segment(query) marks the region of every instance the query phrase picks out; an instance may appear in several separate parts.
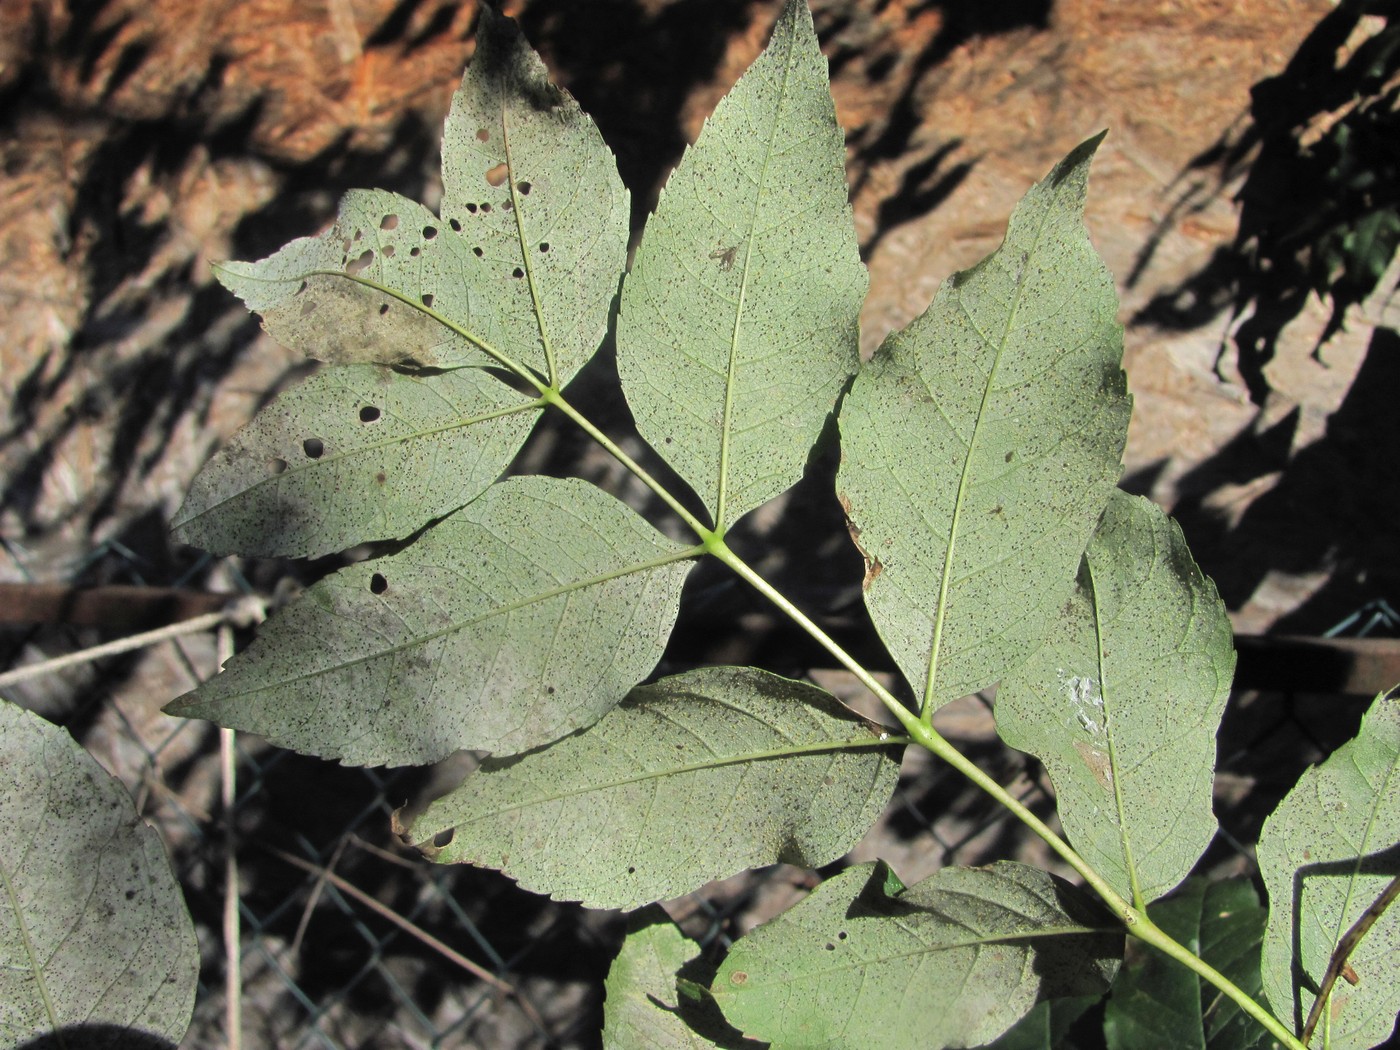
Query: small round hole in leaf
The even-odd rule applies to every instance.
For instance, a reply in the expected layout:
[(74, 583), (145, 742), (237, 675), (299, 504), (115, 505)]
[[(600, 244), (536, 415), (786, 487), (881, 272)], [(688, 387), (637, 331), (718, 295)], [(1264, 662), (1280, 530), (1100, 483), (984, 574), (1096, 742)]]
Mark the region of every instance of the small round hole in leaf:
[(524, 277), (524, 272), (521, 268), (517, 267), (512, 270), (512, 277), (516, 279), (520, 279)]
[(276, 457), (272, 457), (267, 462), (267, 468), (270, 474), (277, 475), (282, 473), (287, 470), (289, 465), (286, 460)]
[(483, 127), (476, 130), (475, 136), (479, 142), (484, 142), (489, 141), (490, 133), (488, 129)]
[(516, 190), (522, 195), (528, 195), (532, 188), (532, 184), (527, 181), (522, 181), (517, 183)]
[(430, 293), (424, 293), (421, 297), (421, 301), (425, 307), (430, 308), (433, 306), (434, 300), (434, 296)]
[(324, 453), (324, 444), (321, 439), (312, 437), (304, 440), (302, 446), (304, 453), (308, 458), (315, 459), (319, 459)]
[(478, 206), (474, 203), (468, 203), (465, 207), (468, 212), (472, 214), (476, 214), (478, 210)]
[(473, 253), (476, 257), (481, 258), (484, 254), (483, 249), (479, 246), (473, 247)]
[(460, 232), (462, 228), (461, 223), (456, 219), (454, 218), (449, 220), (449, 227), (455, 232)]
[(493, 187), (498, 187), (504, 184), (508, 175), (508, 167), (503, 161), (489, 169), (485, 173), (486, 182)]
[(387, 258), (394, 257), (396, 250), (393, 245), (387, 245), (382, 248), (383, 255)]
[(492, 205), (488, 202), (482, 202), (480, 206), (481, 213), (490, 213), (492, 210)]
[(432, 240), (437, 236), (438, 232), (436, 227), (429, 225), (423, 228), (422, 235), (425, 240)]
[(361, 406), (358, 414), (360, 422), (366, 424), (371, 423), (381, 418), (381, 410), (376, 406), (371, 405)]
[(380, 229), (385, 231), (397, 229), (399, 222), (399, 217), (395, 214), (387, 214), (381, 220)]
[(434, 847), (441, 848), (445, 847), (451, 843), (455, 835), (455, 828), (450, 828), (436, 834), (433, 838), (432, 843)]
[(374, 251), (371, 249), (366, 249), (359, 257), (353, 260), (346, 265), (346, 273), (350, 276), (356, 276), (369, 267), (374, 261)]
[(415, 246), (410, 249), (410, 256), (417, 258), (421, 253), (421, 248)]
[(513, 210), (513, 203), (510, 199), (506, 199), (501, 205), (503, 209), (508, 212)]
[(548, 242), (543, 242), (539, 244), (538, 249), (541, 253), (546, 253), (550, 250), (550, 246)]
[(384, 593), (387, 589), (387, 579), (381, 574), (376, 572), (371, 576), (370, 585), (370, 590), (373, 594), (380, 595)]

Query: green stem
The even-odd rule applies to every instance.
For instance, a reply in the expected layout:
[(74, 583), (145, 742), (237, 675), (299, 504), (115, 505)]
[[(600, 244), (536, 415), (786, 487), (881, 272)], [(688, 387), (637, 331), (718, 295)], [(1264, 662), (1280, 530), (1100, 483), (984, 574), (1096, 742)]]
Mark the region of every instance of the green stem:
[(1062, 858), (1107, 905), (1129, 933), (1183, 964), (1238, 1005), (1289, 1050), (1309, 1050), (1282, 1022), (1216, 969), (1161, 931), (1142, 909), (1125, 900), (1075, 849), (1006, 789), (963, 754), (927, 722), (906, 707), (853, 656), (726, 545), (722, 532), (707, 528), (659, 482), (552, 388), (541, 391), (541, 399), (559, 408), (654, 493), (694, 531), (702, 547), (746, 581), (832, 655), (883, 703), (913, 741), (945, 761), (1016, 817)]
[(1253, 1018), (1288, 1050), (1308, 1050), (1307, 1046), (1285, 1025), (1259, 1003), (1217, 970), (1162, 931), (1143, 913), (1140, 922), (1129, 930), (1131, 934), (1182, 964), (1226, 995), (1244, 1012)]
[(1120, 895), (1066, 842), (1009, 792), (959, 751), (936, 730), (911, 711), (820, 627), (720, 541), (711, 548), (711, 553), (767, 598), (829, 652), (876, 696), (896, 718), (914, 741), (950, 764), (1017, 817), (1058, 854), (1100, 895), (1122, 922), (1130, 928), (1141, 919), (1140, 913)]
[(711, 546), (711, 553), (753, 586), (818, 642), (882, 701), (914, 741), (947, 762), (1025, 824), (1084, 879), (1125, 926), (1129, 934), (1152, 945), (1189, 968), (1237, 1004), (1239, 1008), (1260, 1023), (1289, 1050), (1307, 1050), (1286, 1026), (1225, 976), (1160, 930), (1143, 910), (1133, 906), (1098, 874), (1072, 847), (1008, 791), (966, 757), (929, 724), (909, 710), (838, 643), (737, 556), (721, 539)]
[(709, 528), (680, 503), (667, 489), (596, 426), (568, 402), (560, 392), (551, 388), (541, 389), (541, 400), (556, 407), (573, 421), (659, 498), (691, 528), (707, 549), (712, 549), (715, 542), (723, 543), (718, 533)]

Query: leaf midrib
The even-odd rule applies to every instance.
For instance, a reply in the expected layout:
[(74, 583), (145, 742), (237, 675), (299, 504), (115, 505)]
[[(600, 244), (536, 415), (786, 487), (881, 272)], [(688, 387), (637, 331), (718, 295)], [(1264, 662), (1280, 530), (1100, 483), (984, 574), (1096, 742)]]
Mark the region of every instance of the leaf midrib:
[(729, 485), (729, 462), (742, 326), (750, 280), (753, 250), (760, 204), (764, 198), (775, 139), (782, 124), (781, 114), (787, 99), (796, 43), (795, 30), (787, 37), (781, 85), (778, 93), (774, 119), (765, 146), (765, 152), (757, 187), (750, 210), (748, 228), (745, 238), (740, 287), (730, 339), (721, 427), (718, 481), (714, 519), (716, 534), (723, 535), (727, 527), (726, 517)]
[(589, 795), (635, 784), (737, 765), (767, 761), (800, 755), (902, 745), (904, 738), (882, 740), (877, 736), (831, 741), (819, 741), (806, 744), (744, 752), (687, 764), (640, 772), (632, 775), (585, 785), (573, 790), (538, 795), (510, 806), (485, 812), (452, 826), (461, 827), (559, 801), (585, 798)]
[(1011, 306), (998, 341), (993, 345), (977, 326), (974, 319), (965, 307), (961, 287), (957, 289), (958, 293), (956, 304), (978, 336), (986, 343), (996, 347), (965, 454), (956, 491), (953, 512), (940, 580), (930, 647), (930, 655), (921, 707), (921, 716), (927, 720), (932, 714), (943, 630), (948, 610), (948, 595), (951, 587), (954, 561), (962, 514), (972, 486), (971, 467), (1008, 340), (1021, 306), (1031, 258), (1039, 247), (1046, 227), (1051, 217), (1050, 207), (1045, 207), (1030, 245), (1026, 250)]
[(218, 511), (229, 503), (268, 485), (281, 485), (287, 478), (311, 471), (324, 469), (335, 463), (396, 445), (400, 445), (512, 415), (543, 408), (546, 403), (540, 399), (533, 399), (528, 402), (479, 414), (436, 427), (429, 428), (365, 444), (294, 466), (278, 474), (268, 475), (216, 502), (189, 517), (172, 521), (171, 529), (181, 529)]
[[(393, 656), (408, 649), (425, 644), (491, 619), (542, 602), (637, 573), (647, 572), (705, 554), (704, 546), (695, 546), (585, 579), (561, 585), (490, 610), (374, 652), (303, 674), (248, 688), (242, 688), (231, 695), (249, 696), (282, 688), (346, 670), (371, 661)], [(218, 683), (217, 677), (211, 682)]]

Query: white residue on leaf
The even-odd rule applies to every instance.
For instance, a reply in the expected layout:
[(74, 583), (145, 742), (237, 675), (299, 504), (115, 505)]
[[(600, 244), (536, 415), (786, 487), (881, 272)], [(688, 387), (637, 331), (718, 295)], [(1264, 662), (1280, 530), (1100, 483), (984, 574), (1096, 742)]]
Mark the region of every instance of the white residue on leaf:
[(1083, 730), (1096, 736), (1106, 724), (1106, 718), (1103, 699), (1092, 676), (1069, 675), (1063, 668), (1057, 668), (1057, 675), (1062, 686), (1066, 689), (1073, 716)]

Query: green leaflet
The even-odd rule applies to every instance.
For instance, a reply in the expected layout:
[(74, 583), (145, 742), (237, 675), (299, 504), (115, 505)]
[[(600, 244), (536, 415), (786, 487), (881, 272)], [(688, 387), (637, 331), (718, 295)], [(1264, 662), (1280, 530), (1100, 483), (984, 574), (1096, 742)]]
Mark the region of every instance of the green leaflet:
[[(1128, 955), (1116, 978), (1106, 1007), (1105, 1028), (1108, 1050), (1138, 1050), (1159, 1044), (1178, 1050), (1263, 1050), (1276, 1045), (1269, 1034), (1235, 1005), (1180, 964), (1136, 942), (1130, 941)], [(1249, 879), (1237, 878), (1216, 882), (1192, 877), (1169, 897), (1155, 902), (1147, 909), (1152, 922), (1180, 943), (1187, 946), (1257, 1000), (1261, 996), (1260, 951), (1267, 913)]]
[(629, 915), (629, 933), (605, 980), (603, 1047), (607, 1050), (706, 1050), (720, 1045), (730, 1050), (758, 1050), (763, 1045), (744, 1040), (726, 1024), (711, 1000), (679, 990), (677, 982), (696, 979), (703, 965), (699, 945), (687, 938), (657, 905)]
[(1077, 585), (1039, 649), (999, 689), (995, 710), (998, 732), (1009, 745), (1035, 755), (1045, 764), (1057, 791), (1060, 819), (1074, 847), (1119, 891), (1146, 904), (1183, 880), (1213, 836), (1212, 785), (1217, 731), (1235, 667), (1230, 624), (1213, 584), (1195, 567), (1179, 528), (1149, 501), (1116, 491), (1088, 547)]
[(219, 278), (257, 312), (277, 340), (330, 363), (415, 363), (436, 368), (501, 360), (481, 353), (481, 343), (561, 387), (593, 353), (607, 328), (608, 310), (625, 262), (628, 198), (598, 130), (569, 95), (549, 83), (546, 70), (511, 22), (483, 12), (476, 54), (454, 101), (444, 132), (444, 194), (441, 219), (419, 205), (383, 191), (354, 191), (345, 197), (337, 223), (319, 237), (296, 240), (260, 263), (227, 263)]
[[(0, 701), (0, 820), (6, 830), (0, 838), (0, 1046), (63, 1045), (53, 1030), (70, 1025), (89, 1025), (113, 1045), (129, 1045), (139, 1034), (179, 1043), (191, 1021), (199, 969), (199, 953), (194, 930), (158, 834), (139, 818), (124, 787), (109, 775), (63, 730), (7, 701)], [(69, 1031), (72, 1046), (80, 1045), (81, 1036)]]
[(1082, 219), (1088, 169), (1098, 138), (1079, 146), (1024, 198), (1011, 219), (1004, 244), (978, 266), (945, 281), (928, 312), (888, 339), (857, 379), (840, 412), (843, 463), (837, 485), (857, 544), (866, 558), (865, 601), (886, 646), (926, 708), (994, 684), (1027, 654), (1069, 592), (1078, 560), (1118, 477), (1131, 402), (1120, 366), (1122, 349), (1112, 279), (1088, 240)]
[(593, 122), (568, 93), (550, 83), (543, 63), (524, 41), (514, 23), (482, 6), (477, 50), (464, 83), (454, 97), (443, 138), (443, 218), (469, 247), (481, 279), (488, 284), (497, 312), (496, 337), (514, 358), (531, 366), (557, 388), (562, 388), (593, 355), (608, 328), (609, 313), (626, 260), (630, 203), (612, 156)]
[(779, 1047), (874, 1049), (972, 1047), (998, 1037), (1042, 998), (1103, 993), (1122, 953), (1122, 934), (1106, 919), (1100, 921), (1079, 891), (1048, 873), (1016, 863), (1001, 862), (986, 868), (946, 868), (895, 897), (888, 894), (881, 865), (861, 865), (827, 880), (797, 906), (738, 941), (716, 975), (712, 990), (730, 1022), (751, 1037), (769, 1040)]
[[(470, 500), (505, 469), (525, 439), (540, 404), (527, 388), (562, 387), (594, 353), (608, 329), (609, 313), (626, 257), (629, 198), (597, 129), (569, 95), (550, 84), (544, 67), (510, 21), (483, 10), (476, 55), (457, 94), (444, 131), (442, 216), (393, 193), (362, 189), (346, 194), (333, 227), (317, 237), (296, 240), (260, 263), (225, 263), (216, 271), (280, 343), (333, 365), (389, 365), (417, 373), (411, 383), (386, 376), (383, 382), (397, 397), (396, 448), (350, 437), (356, 426), (346, 388), (361, 392), (371, 383), (362, 369), (347, 379), (307, 383), (204, 469), (179, 520), (188, 541), (258, 555), (318, 555), (367, 540), (398, 538)], [(297, 450), (308, 436), (328, 442), (328, 427), (347, 439), (314, 467), (269, 479), (268, 458), (307, 468)], [(465, 366), (491, 368), (453, 379), (435, 372)], [(493, 378), (500, 368), (515, 375), (510, 385)], [(419, 440), (443, 439), (431, 455)], [(387, 459), (384, 484), (375, 459)]]
[(169, 711), (260, 734), (279, 746), (359, 765), (427, 763), (464, 748), (510, 753), (536, 747), (590, 724), (614, 706), (659, 658), (677, 612), (680, 588), (694, 552), (663, 537), (626, 506), (582, 480), (529, 477), (503, 481), (397, 554), (347, 567), (310, 588), (298, 601), (275, 617), (250, 648), (233, 659), (224, 671), (169, 706)]
[(605, 1003), (603, 1047), (621, 1050), (648, 1047), (682, 1050), (703, 1050), (715, 1045), (691, 1029), (680, 1016), (682, 1001), (676, 985), (677, 971), (699, 954), (699, 947), (667, 919), (630, 931), (605, 980)]
[(1067, 1041), (1066, 1034), (1077, 1019), (1098, 1002), (1101, 995), (1061, 997), (1037, 1002), (1032, 1009), (1001, 1036), (984, 1046), (983, 1050), (1076, 1050), (1076, 1044)]
[(233, 437), (198, 474), (171, 526), (177, 539), (221, 554), (235, 551), (250, 555), (308, 557), (345, 549), (367, 540), (401, 537), (471, 501), (499, 477), (503, 464), (513, 456), (539, 415), (540, 408), (482, 369), (464, 368), (435, 375), (413, 376), (371, 366), (324, 369), (280, 396)]
[[(1400, 700), (1381, 695), (1364, 718), (1358, 736), (1341, 747), (1321, 765), (1308, 770), (1263, 826), (1257, 856), (1272, 906), (1264, 944), (1263, 980), (1268, 1001), (1277, 1015), (1301, 1027), (1312, 1007), (1334, 949), (1342, 937), (1400, 871)], [(1359, 983), (1338, 980), (1312, 1045), (1338, 1050), (1364, 1050), (1386, 1039), (1395, 1027), (1400, 999), (1400, 913), (1393, 905), (1379, 919), (1348, 958)]]
[(634, 689), (624, 702), (587, 730), (536, 753), (487, 761), (454, 792), (432, 804), (411, 829), (411, 838), (438, 862), (471, 862), (498, 868), (526, 888), (594, 907), (628, 908), (685, 894), (704, 882), (780, 861), (814, 867), (834, 861), (855, 845), (887, 803), (898, 779), (898, 752), (821, 689), (754, 669), (721, 667), (697, 670)]
[(834, 113), (826, 71), (805, 0), (788, 0), (768, 47), (717, 107), (667, 183), (623, 288), (617, 334), (619, 375), (641, 434), (696, 491), (719, 531), (796, 482), (841, 390), (858, 366), (858, 316), (868, 279), (858, 253), (844, 178), (844, 137)]

